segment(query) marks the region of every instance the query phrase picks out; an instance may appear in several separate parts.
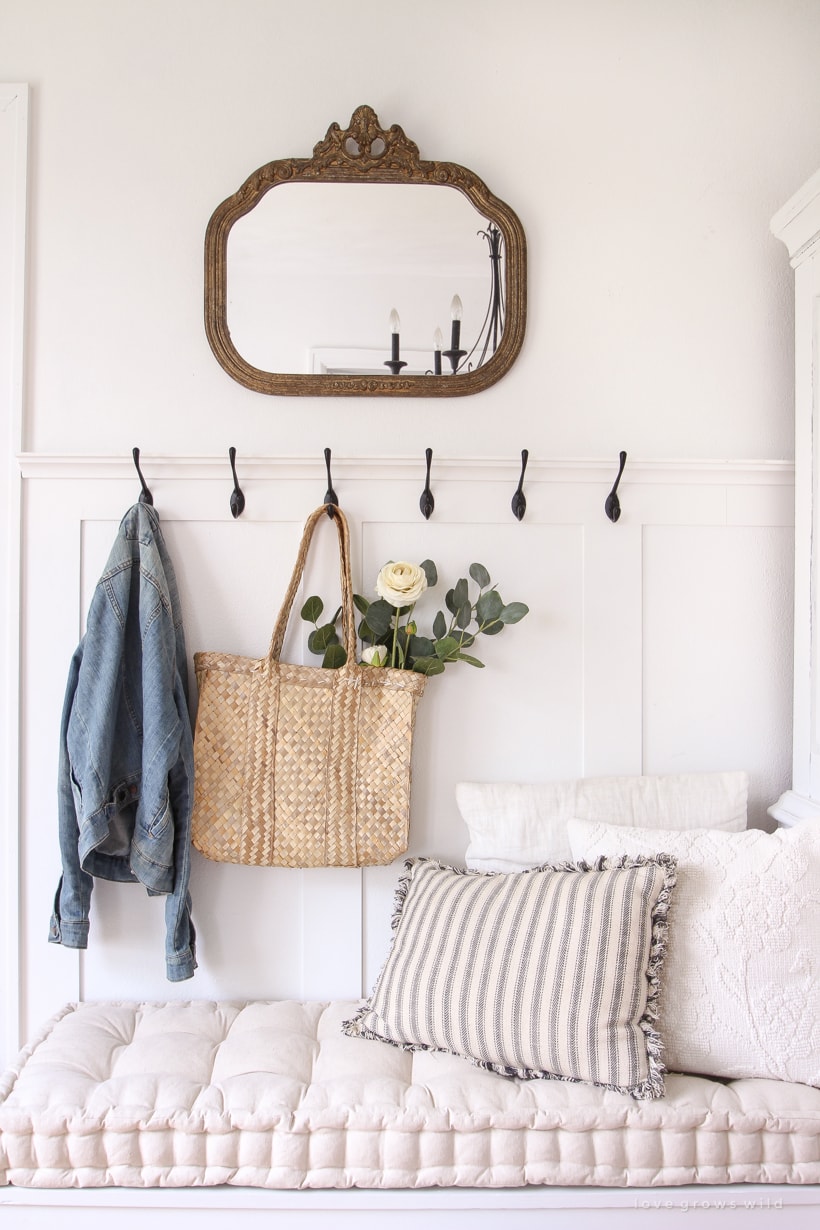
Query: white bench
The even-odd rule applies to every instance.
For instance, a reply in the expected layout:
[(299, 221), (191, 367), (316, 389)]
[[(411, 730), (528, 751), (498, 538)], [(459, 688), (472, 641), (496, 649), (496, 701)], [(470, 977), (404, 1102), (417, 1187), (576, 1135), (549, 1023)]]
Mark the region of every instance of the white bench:
[(649, 1102), (574, 1082), (509, 1080), (450, 1055), (403, 1051), (385, 1044), (346, 1037), (339, 1028), (356, 1003), (87, 1003), (66, 1006), (20, 1055), (0, 1086), (0, 1185), (0, 1218), (13, 1227), (103, 1225), (116, 1209), (118, 1227), (136, 1226), (149, 1210), (163, 1210), (162, 1225), (207, 1227), (229, 1208), (232, 1224), (258, 1225), (275, 1209), (277, 1226), (327, 1225), (331, 1209), (333, 1224), (414, 1225), (439, 1213), (449, 1226), (538, 1225), (571, 1225), (620, 1227), (646, 1212), (653, 1226), (682, 1211), (703, 1226), (717, 1216), (727, 1229), (754, 1214), (754, 1226), (809, 1226), (820, 1206), (820, 1089), (769, 1080), (721, 1081), (671, 1074), (665, 1098)]

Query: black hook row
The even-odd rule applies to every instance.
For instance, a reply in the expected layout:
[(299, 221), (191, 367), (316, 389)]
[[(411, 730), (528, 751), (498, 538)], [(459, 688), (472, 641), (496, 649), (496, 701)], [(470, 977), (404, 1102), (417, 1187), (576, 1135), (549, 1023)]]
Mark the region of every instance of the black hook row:
[[(529, 454), (528, 449), (522, 449), (520, 477), (511, 501), (511, 510), (518, 521), (523, 520), (528, 505), (523, 489)], [(228, 453), (233, 481), (233, 488), (230, 498), (230, 509), (233, 517), (238, 518), (245, 509), (245, 496), (238, 482), (236, 466), (236, 447), (230, 446)], [(426, 471), (425, 484), (419, 500), (419, 508), (425, 519), (429, 519), (435, 509), (435, 500), (430, 486), (433, 449), (428, 447), (425, 451)], [(614, 524), (622, 514), (617, 490), (627, 461), (627, 453), (621, 450), (619, 470), (614, 484), (605, 502), (605, 514)], [(323, 501), (328, 506), (327, 513), (329, 517), (333, 516), (332, 506), (339, 506), (339, 499), (333, 487), (331, 471), (331, 448), (324, 448), (324, 455), (327, 477), (327, 488)], [(140, 450), (136, 447), (131, 451), (141, 486), (140, 502), (153, 505), (153, 498), (140, 468)]]

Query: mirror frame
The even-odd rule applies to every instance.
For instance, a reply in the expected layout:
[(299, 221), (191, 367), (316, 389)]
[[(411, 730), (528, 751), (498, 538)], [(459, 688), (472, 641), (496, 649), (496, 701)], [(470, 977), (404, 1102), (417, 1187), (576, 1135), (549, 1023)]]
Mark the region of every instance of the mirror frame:
[[(508, 371), (522, 347), (526, 323), (526, 242), (522, 225), (512, 209), (492, 194), (480, 178), (460, 164), (420, 160), (418, 148), (397, 124), (383, 130), (373, 109), (363, 104), (354, 111), (347, 130), (333, 123), (310, 157), (273, 160), (255, 171), (236, 192), (217, 207), (208, 224), (205, 241), (205, 329), (211, 349), (224, 370), (239, 383), (256, 392), (279, 395), (452, 397), (476, 393), (490, 386)], [(262, 370), (245, 361), (233, 344), (227, 322), (227, 248), (230, 229), (274, 187), (293, 182), (419, 183), (455, 188), (467, 197), (481, 216), (501, 228), (505, 247), (505, 323), (496, 352), (481, 366), (454, 376), (364, 376), (352, 374), (275, 373)]]

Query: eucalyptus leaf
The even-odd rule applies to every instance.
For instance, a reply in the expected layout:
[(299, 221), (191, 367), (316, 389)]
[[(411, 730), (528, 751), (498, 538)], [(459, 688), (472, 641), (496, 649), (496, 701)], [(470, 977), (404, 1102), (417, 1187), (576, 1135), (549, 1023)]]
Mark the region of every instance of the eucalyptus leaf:
[(311, 596), (306, 601), (301, 609), (301, 619), (316, 624), (324, 608), (323, 600), (317, 596)]
[(482, 668), (484, 667), (484, 663), (472, 656), (460, 652), (457, 656), (459, 661), (463, 661), (475, 667)]
[(460, 578), (453, 590), (453, 601), (454, 605), (453, 610), (454, 615), (468, 600), (468, 583), (466, 578)]
[(468, 599), (460, 608), (456, 616), (456, 626), (461, 629), (466, 629), (469, 625), (472, 619), (472, 606)]
[(308, 638), (308, 647), (311, 652), (316, 654), (323, 653), (329, 645), (337, 644), (339, 640), (334, 624), (329, 623), (320, 626), (311, 633)]
[(504, 608), (503, 602), (496, 590), (490, 590), (481, 594), (476, 605), (476, 612), (479, 624), (486, 624), (499, 619)]
[(434, 648), (437, 658), (445, 659), (459, 650), (459, 646), (458, 641), (452, 637), (449, 636), (435, 641)]
[(347, 660), (347, 656), (346, 651), (342, 645), (337, 643), (332, 643), (327, 648), (323, 657), (322, 666), (324, 668), (336, 669), (344, 665)]
[(447, 622), (443, 612), (439, 611), (436, 615), (432, 625), (433, 636), (437, 639), (441, 639), (446, 635), (447, 629)]
[(518, 622), (528, 614), (529, 608), (526, 604), (519, 602), (514, 602), (504, 606), (498, 618), (505, 624), (513, 624)]
[(416, 659), (434, 656), (435, 652), (434, 644), (432, 640), (423, 636), (412, 635), (409, 639), (408, 651), (411, 658)]
[(474, 563), (470, 565), (469, 572), (471, 578), (483, 589), (487, 588), (491, 583), (490, 575), (486, 568), (481, 563)]
[(496, 620), (481, 628), (482, 634), (490, 636), (497, 635), (504, 631), (504, 625), (500, 620)]
[(451, 614), (455, 615), (457, 608), (454, 599), (454, 589), (447, 590), (445, 597), (445, 605)]
[(370, 604), (367, 613), (367, 624), (377, 637), (386, 633), (392, 624), (395, 609), (383, 599), (379, 599)]
[(433, 587), (437, 584), (438, 576), (436, 565), (432, 560), (426, 559), (419, 566), (425, 574), (428, 587)]
[(358, 626), (358, 637), (364, 642), (368, 644), (376, 643), (376, 635), (368, 625), (365, 619), (362, 619)]
[(412, 668), (415, 672), (427, 675), (433, 675), (443, 673), (445, 669), (444, 663), (435, 657), (426, 657), (415, 660)]
[(371, 604), (369, 600), (360, 595), (353, 593), (353, 601), (356, 608), (365, 616)]

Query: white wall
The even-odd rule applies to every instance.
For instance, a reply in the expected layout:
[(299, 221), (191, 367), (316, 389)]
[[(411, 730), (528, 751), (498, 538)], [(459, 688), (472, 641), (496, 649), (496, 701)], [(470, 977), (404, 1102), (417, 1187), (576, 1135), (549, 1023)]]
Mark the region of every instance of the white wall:
[[(31, 83), (30, 253), (24, 461), (23, 1000), (23, 1034), (57, 1000), (121, 989), (119, 971), (139, 969), (135, 993), (161, 997), (168, 985), (154, 971), (155, 945), (125, 947), (118, 897), (99, 895), (107, 935), (83, 964), (44, 943), (56, 861), (52, 792), (63, 676), (96, 571), (120, 513), (137, 493), (129, 452), (138, 443), (186, 582), (190, 647), (264, 651), (269, 605), (283, 562), (260, 569), (258, 545), (281, 546), (324, 492), (321, 449), (333, 447), (343, 500), (357, 518), (361, 583), (410, 525), (409, 550), (465, 562), (483, 556), (510, 595), (533, 603), (534, 616), (478, 679), (430, 682), (415, 776), (414, 850), (457, 858), (466, 840), (453, 811), (452, 783), (459, 778), (739, 767), (750, 769), (757, 817), (789, 781), (791, 478), (792, 424), (792, 271), (768, 228), (770, 216), (820, 162), (819, 4), (802, 0), (512, 0), (501, 9), (482, 0), (423, 0), (393, 9), (369, 0), (0, 0), (0, 79)], [(507, 378), (478, 396), (451, 400), (266, 399), (229, 380), (208, 349), (202, 322), (202, 251), (207, 218), (253, 169), (275, 157), (307, 155), (333, 119), (345, 125), (360, 102), (372, 104), (384, 125), (400, 123), (426, 158), (464, 162), (519, 213), (529, 244), (529, 322), (522, 354)], [(254, 993), (252, 965), (230, 969), (210, 915), (200, 928), (211, 954), (187, 994)], [(232, 443), (251, 476), (247, 517), (234, 527), (226, 511), (229, 482), (207, 458), (224, 457)], [(251, 906), (246, 886), (202, 868), (200, 909)], [(218, 562), (254, 573), (252, 616), (229, 610)], [(389, 890), (381, 873), (344, 892), (380, 930)], [(520, 527), (507, 512), (521, 447), (532, 453), (529, 515)], [(621, 447), (629, 451), (622, 522), (611, 527), (601, 508)], [(439, 462), (436, 516), (428, 527), (416, 513), (427, 444)], [(303, 959), (301, 975), (267, 967), (258, 992), (316, 991)], [(219, 551), (204, 573), (187, 572), (186, 547), (201, 562), (216, 522)], [(369, 977), (382, 947), (374, 929), (353, 965)], [(512, 697), (525, 697), (530, 723), (522, 740), (509, 716)], [(419, 480), (400, 462), (378, 464), (377, 457), (412, 458)], [(497, 465), (459, 467), (465, 457), (502, 459)], [(252, 900), (263, 917), (268, 881)]]
[[(791, 456), (791, 274), (768, 228), (769, 217), (820, 163), (820, 75), (816, 70), (820, 7), (815, 0), (539, 0), (414, 0), (412, 7), (360, 0), (0, 0), (0, 78), (32, 83), (32, 256), (28, 450), (124, 454), (135, 442), (151, 453), (220, 453), (231, 442), (243, 453), (399, 452), (420, 456), (428, 443), (442, 453), (508, 456), (526, 445), (535, 456), (612, 456), (781, 458)], [(426, 158), (463, 161), (520, 214), (529, 244), (529, 323), (523, 354), (506, 380), (474, 399), (412, 403), (412, 413), (384, 401), (275, 401), (244, 390), (225, 375), (208, 350), (202, 323), (202, 246), (209, 214), (254, 169), (272, 158), (308, 154), (333, 120), (346, 125), (356, 104), (372, 104), (384, 125), (400, 123)]]

